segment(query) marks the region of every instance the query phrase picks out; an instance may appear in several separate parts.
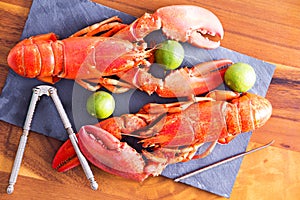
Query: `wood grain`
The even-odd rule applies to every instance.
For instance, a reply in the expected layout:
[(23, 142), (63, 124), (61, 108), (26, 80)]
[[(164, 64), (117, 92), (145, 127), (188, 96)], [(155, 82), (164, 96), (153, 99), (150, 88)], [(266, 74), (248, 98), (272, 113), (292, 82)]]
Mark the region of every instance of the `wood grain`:
[(217, 3), (211, 0), (207, 1), (192, 1), (186, 0), (158, 1), (149, 3), (145, 6), (145, 1), (126, 1), (120, 0), (114, 1), (96, 0), (95, 2), (117, 9), (137, 17), (141, 15), (145, 10), (144, 6), (147, 12), (154, 12), (158, 7), (175, 4), (188, 4), (197, 5), (208, 9), (217, 14), (223, 24), (225, 32), (225, 36), (222, 42), (222, 46), (251, 56), (265, 61), (300, 67), (300, 54), (298, 42), (298, 37), (300, 34), (299, 28), (300, 24), (299, 5), (296, 0), (292, 1), (278, 0), (272, 4), (262, 0), (257, 1), (219, 0)]
[[(273, 115), (265, 126), (254, 132), (248, 148), (253, 148), (268, 142), (272, 139), (277, 140), (273, 146), (244, 158), (230, 199), (298, 199), (300, 194), (300, 136), (300, 116), (299, 112), (300, 100), (300, 49), (299, 45), (300, 25), (300, 5), (298, 0), (275, 0), (271, 2), (262, 0), (243, 1), (235, 0), (204, 1), (190, 0), (130, 1), (120, 0), (96, 0), (94, 1), (138, 17), (145, 12), (154, 12), (158, 7), (174, 4), (189, 4), (198, 5), (210, 9), (220, 18), (225, 30), (225, 36), (222, 42), (222, 46), (268, 62), (272, 62), (277, 65), (267, 96), (273, 106)], [(225, 199), (214, 195), (161, 177), (151, 178), (142, 183), (138, 183), (108, 174), (92, 166), (101, 189), (95, 192), (91, 190), (81, 168), (77, 168), (65, 173), (57, 173), (51, 167), (51, 162), (61, 142), (32, 132), (30, 134), (14, 195), (6, 195), (6, 189), (10, 172), (22, 129), (0, 121), (0, 199), (89, 199), (93, 198), (110, 199)], [(31, 1), (21, 0), (0, 0), (0, 92), (2, 91), (8, 71), (6, 60), (8, 52), (19, 40), (30, 9)]]

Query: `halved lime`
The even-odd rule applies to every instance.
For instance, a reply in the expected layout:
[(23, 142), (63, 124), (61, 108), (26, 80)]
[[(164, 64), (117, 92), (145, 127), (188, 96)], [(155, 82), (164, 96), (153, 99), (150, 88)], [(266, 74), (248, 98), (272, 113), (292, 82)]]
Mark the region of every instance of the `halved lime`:
[(176, 41), (172, 40), (166, 40), (159, 45), (158, 48), (155, 53), (155, 59), (157, 63), (162, 65), (162, 67), (166, 70), (172, 70), (178, 68), (181, 64), (184, 58), (184, 49), (180, 43)]
[(245, 92), (251, 89), (255, 83), (256, 81), (256, 74), (252, 66), (248, 64), (240, 62), (239, 62), (230, 66), (225, 73), (224, 80), (226, 84), (231, 89), (237, 92)]
[(103, 119), (109, 117), (113, 112), (115, 108), (115, 101), (112, 95), (104, 91), (98, 91), (89, 96), (89, 97), (86, 104), (86, 108), (89, 114), (100, 119)]

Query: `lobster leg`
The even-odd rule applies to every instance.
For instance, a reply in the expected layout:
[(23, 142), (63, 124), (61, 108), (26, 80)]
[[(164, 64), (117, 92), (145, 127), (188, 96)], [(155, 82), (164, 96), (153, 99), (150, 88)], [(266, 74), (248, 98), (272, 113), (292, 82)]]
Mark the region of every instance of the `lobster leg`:
[(201, 63), (191, 68), (181, 68), (173, 71), (163, 79), (154, 77), (153, 75), (148, 72), (148, 69), (140, 68), (133, 68), (123, 73), (119, 73), (118, 76), (123, 80), (133, 85), (141, 90), (146, 92), (150, 95), (155, 92), (161, 97), (188, 97), (192, 98), (195, 96), (202, 94), (211, 90), (223, 83), (223, 78), (228, 65), (232, 64), (231, 60), (224, 59), (220, 60), (212, 61), (209, 62)]
[(214, 140), (216, 141), (213, 141), (205, 151), (200, 154), (195, 155), (190, 159), (199, 159), (203, 158), (207, 156), (213, 151), (215, 147), (218, 142), (218, 140)]
[(115, 79), (105, 78), (100, 78), (99, 82), (101, 86), (105, 87), (107, 89), (113, 93), (123, 93), (128, 91), (128, 90), (133, 88), (133, 86), (129, 84), (122, 81), (120, 81)]
[[(84, 28), (78, 31), (69, 37), (89, 36), (93, 36), (104, 31), (108, 31), (115, 27), (118, 27), (118, 30), (115, 30), (116, 32), (128, 25), (123, 24), (119, 23), (121, 22), (121, 19), (116, 16), (110, 18), (100, 22)], [(122, 25), (124, 26), (119, 26)]]
[[(89, 81), (86, 81), (82, 79), (77, 79), (76, 82), (84, 88), (90, 91), (95, 91), (101, 88), (101, 87), (105, 87), (108, 90), (114, 93), (123, 93), (128, 91), (128, 90), (133, 88), (133, 86), (129, 84), (115, 79), (101, 77), (97, 79), (89, 79)], [(90, 84), (92, 83), (96, 83), (94, 85)]]
[(201, 153), (196, 155), (197, 151), (203, 144), (204, 143), (197, 143), (191, 146), (189, 146), (182, 148), (171, 148), (163, 147), (152, 152), (149, 152), (144, 150), (142, 151), (144, 156), (149, 160), (159, 163), (167, 163), (169, 164), (181, 162), (185, 162), (189, 161), (193, 159), (200, 159), (205, 157), (209, 155), (213, 150), (218, 142), (219, 141), (215, 140), (207, 147), (207, 149)]
[(231, 91), (219, 90), (215, 90), (210, 92), (205, 96), (208, 98), (215, 99), (213, 100), (220, 101), (232, 101), (230, 100), (236, 99), (240, 97), (240, 93)]
[(161, 20), (159, 17), (152, 15), (148, 13), (145, 13), (144, 15), (136, 20), (128, 26), (126, 28), (122, 29), (113, 36), (114, 37), (131, 41), (132, 42), (141, 41), (150, 33), (161, 28)]

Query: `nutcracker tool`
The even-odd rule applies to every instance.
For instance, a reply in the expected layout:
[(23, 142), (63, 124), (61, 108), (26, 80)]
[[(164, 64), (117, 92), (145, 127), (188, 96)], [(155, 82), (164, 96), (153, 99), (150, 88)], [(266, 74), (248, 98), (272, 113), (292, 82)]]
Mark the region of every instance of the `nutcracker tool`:
[(98, 186), (97, 182), (95, 181), (94, 176), (90, 168), (86, 159), (81, 152), (78, 146), (78, 141), (76, 136), (72, 128), (66, 113), (60, 100), (58, 96), (56, 88), (46, 85), (41, 85), (33, 88), (33, 92), (31, 100), (23, 128), (23, 132), (21, 136), (18, 148), (13, 166), (10, 177), (9, 181), (9, 185), (7, 188), (7, 193), (9, 194), (13, 193), (18, 174), (24, 153), (25, 148), (27, 141), (32, 120), (37, 103), (41, 96), (46, 95), (51, 97), (54, 103), (62, 121), (65, 128), (68, 134), (72, 144), (79, 159), (82, 167), (86, 176), (90, 182), (92, 190), (97, 190)]

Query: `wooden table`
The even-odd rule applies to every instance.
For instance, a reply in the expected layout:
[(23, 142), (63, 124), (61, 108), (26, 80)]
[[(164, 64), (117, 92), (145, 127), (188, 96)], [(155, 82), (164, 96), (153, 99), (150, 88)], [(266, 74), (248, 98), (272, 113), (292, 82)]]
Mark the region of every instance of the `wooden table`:
[[(245, 1), (235, 0), (204, 1), (180, 0), (167, 1), (163, 0), (153, 2), (142, 0), (138, 1), (116, 0), (118, 1), (96, 0), (94, 1), (138, 17), (146, 11), (151, 12), (162, 6), (173, 4), (193, 4), (207, 8), (217, 14), (223, 24), (225, 31), (225, 37), (222, 42), (222, 46), (277, 65), (275, 73), (266, 97), (270, 100), (274, 108), (272, 117), (264, 127), (254, 132), (249, 145), (249, 149), (266, 143), (275, 138), (276, 142), (271, 147), (244, 158), (233, 189), (231, 199), (299, 199), (300, 193), (300, 109), (300, 48), (299, 44), (300, 28), (300, 5), (299, 0), (273, 0), (272, 2), (260, 0)], [(51, 167), (52, 159), (62, 142), (31, 132), (14, 194), (6, 195), (6, 188), (22, 129), (1, 121), (0, 126), (0, 199), (88, 199), (96, 197), (103, 199), (221, 199), (223, 198), (173, 181), (162, 177), (150, 178), (143, 183), (138, 183), (108, 174), (92, 166), (97, 180), (101, 185), (97, 193), (91, 190), (80, 167), (63, 174), (55, 172)], [(8, 52), (19, 41), (32, 1), (20, 0), (0, 0), (0, 47), (0, 92), (4, 85), (8, 70), (6, 59)]]

